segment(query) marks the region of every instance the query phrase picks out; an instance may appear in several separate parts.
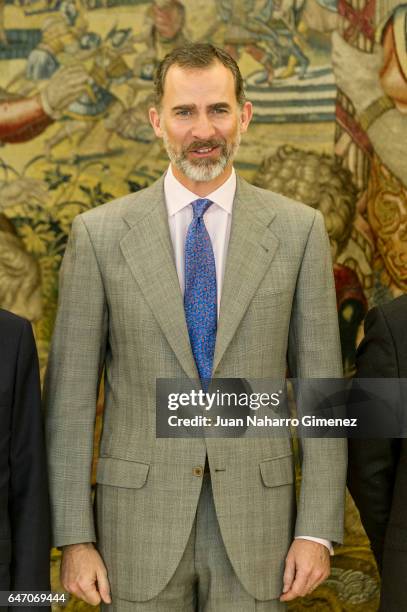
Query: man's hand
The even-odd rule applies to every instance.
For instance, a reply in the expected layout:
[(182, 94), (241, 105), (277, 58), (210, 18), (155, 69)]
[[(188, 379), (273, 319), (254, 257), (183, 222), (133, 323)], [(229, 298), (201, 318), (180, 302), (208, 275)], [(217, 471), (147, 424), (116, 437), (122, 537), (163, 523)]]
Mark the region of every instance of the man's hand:
[(93, 606), (97, 605), (102, 601), (107, 604), (111, 603), (110, 590), (106, 569), (101, 557), (92, 543), (84, 543), (64, 546), (61, 567), (61, 581), (64, 589), (78, 598)]
[(288, 552), (285, 563), (283, 594), (280, 598), (280, 601), (286, 602), (310, 593), (330, 575), (330, 553), (326, 546), (319, 543), (303, 539), (295, 539), (292, 544)]

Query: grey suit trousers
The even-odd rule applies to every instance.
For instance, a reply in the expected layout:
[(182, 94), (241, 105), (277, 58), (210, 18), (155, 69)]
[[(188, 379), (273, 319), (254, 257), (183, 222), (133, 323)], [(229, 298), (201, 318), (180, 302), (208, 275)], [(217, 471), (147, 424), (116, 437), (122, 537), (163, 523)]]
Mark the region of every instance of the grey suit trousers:
[(118, 599), (112, 594), (113, 605), (102, 605), (101, 610), (105, 612), (284, 612), (287, 606), (278, 600), (261, 601), (256, 600), (243, 588), (234, 571), (226, 552), (217, 520), (212, 491), (210, 473), (205, 473), (196, 515), (184, 554), (172, 578), (160, 594), (149, 601), (140, 602)]

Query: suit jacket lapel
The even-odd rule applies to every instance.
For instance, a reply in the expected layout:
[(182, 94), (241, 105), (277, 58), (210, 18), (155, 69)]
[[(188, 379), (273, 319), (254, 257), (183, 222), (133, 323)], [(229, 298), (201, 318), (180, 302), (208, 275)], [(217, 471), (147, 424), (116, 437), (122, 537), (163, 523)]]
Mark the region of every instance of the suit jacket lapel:
[[(199, 378), (191, 348), (185, 318), (183, 301), (175, 265), (165, 206), (162, 177), (144, 192), (142, 197), (126, 214), (124, 218), (130, 229), (121, 242), (122, 252), (136, 280), (156, 319), (186, 374), (191, 380)], [(272, 233), (270, 227), (276, 211), (265, 205), (255, 189), (238, 176), (237, 190), (233, 209), (232, 224), (221, 302), (213, 369), (217, 367), (234, 335), (239, 324), (278, 247), (279, 239)]]
[(269, 227), (275, 215), (275, 211), (264, 204), (256, 189), (238, 176), (237, 190), (233, 208), (231, 232), (224, 280), (223, 284), (218, 328), (213, 369), (215, 371), (235, 333), (238, 326), (254, 294), (273, 258), (278, 247), (279, 241)]
[(125, 214), (125, 221), (130, 227), (129, 231), (120, 242), (122, 252), (131, 270), (161, 329), (177, 357), (182, 367), (189, 378), (199, 378), (191, 348), (185, 319), (183, 301), (175, 265), (168, 224), (163, 189), (163, 178), (161, 178), (143, 193), (143, 197)]

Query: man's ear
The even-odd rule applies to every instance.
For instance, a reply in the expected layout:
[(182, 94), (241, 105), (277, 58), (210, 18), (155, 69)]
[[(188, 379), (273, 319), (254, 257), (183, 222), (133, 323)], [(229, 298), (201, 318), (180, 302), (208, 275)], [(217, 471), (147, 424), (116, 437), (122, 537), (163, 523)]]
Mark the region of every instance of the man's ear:
[(251, 102), (247, 101), (243, 104), (243, 105), (241, 109), (240, 116), (241, 128), (241, 132), (243, 133), (247, 131), (249, 125), (253, 115), (253, 106)]
[(156, 136), (160, 138), (162, 138), (163, 135), (160, 123), (160, 115), (158, 111), (155, 107), (151, 107), (149, 110), (149, 119)]

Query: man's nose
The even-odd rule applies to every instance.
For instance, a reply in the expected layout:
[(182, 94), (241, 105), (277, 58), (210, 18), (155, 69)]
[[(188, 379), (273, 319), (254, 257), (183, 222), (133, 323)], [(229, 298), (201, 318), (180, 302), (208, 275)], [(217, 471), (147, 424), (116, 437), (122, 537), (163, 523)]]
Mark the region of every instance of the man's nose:
[(203, 140), (207, 140), (214, 137), (216, 132), (213, 124), (210, 117), (206, 114), (202, 113), (204, 114), (198, 115), (192, 129), (192, 136), (198, 139)]

